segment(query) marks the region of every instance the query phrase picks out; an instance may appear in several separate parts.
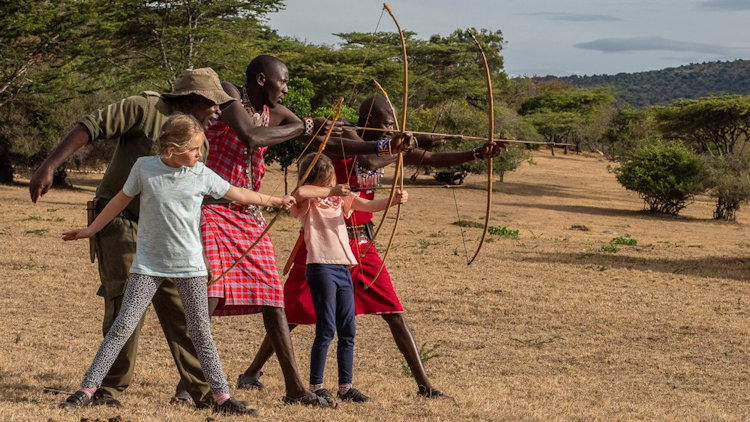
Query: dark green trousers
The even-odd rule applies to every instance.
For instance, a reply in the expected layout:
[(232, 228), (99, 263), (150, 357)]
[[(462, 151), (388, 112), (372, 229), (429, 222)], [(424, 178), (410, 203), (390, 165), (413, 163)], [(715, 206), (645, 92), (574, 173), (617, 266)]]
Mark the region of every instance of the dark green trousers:
[[(117, 217), (95, 236), (95, 242), (101, 282), (98, 294), (104, 298), (103, 334), (106, 335), (120, 311), (131, 264), (134, 258), (137, 233), (137, 223), (125, 218)], [(192, 342), (188, 334), (183, 306), (176, 288), (172, 282), (167, 280), (159, 288), (152, 300), (153, 309), (157, 315), (180, 376), (197, 407), (207, 407), (213, 403), (211, 392), (204, 376)], [(143, 322), (143, 317), (134, 333), (124, 346), (98, 390), (98, 394), (115, 397), (129, 386), (133, 378), (137, 352), (138, 340)]]

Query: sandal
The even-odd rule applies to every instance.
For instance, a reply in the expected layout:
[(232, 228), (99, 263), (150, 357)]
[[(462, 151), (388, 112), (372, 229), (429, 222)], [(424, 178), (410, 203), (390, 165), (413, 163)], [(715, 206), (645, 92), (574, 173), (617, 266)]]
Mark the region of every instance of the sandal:
[(451, 399), (455, 400), (450, 396), (446, 394), (439, 390), (431, 388), (428, 388), (423, 385), (419, 385), (419, 388), (416, 395), (429, 399), (438, 398)]
[(193, 401), (191, 395), (186, 391), (179, 391), (181, 392), (176, 392), (174, 396), (170, 399), (169, 404), (171, 405), (186, 406), (190, 406)]
[(265, 386), (260, 382), (258, 378), (263, 375), (263, 372), (260, 372), (257, 377), (253, 377), (245, 374), (244, 373), (239, 375), (237, 383), (237, 389), (264, 390)]
[(311, 393), (308, 395), (296, 398), (292, 398), (288, 396), (282, 397), (282, 401), (286, 404), (299, 404), (309, 406), (317, 406), (325, 408), (332, 407), (329, 403), (325, 398), (321, 397), (314, 393)]
[(214, 403), (213, 412), (228, 415), (245, 415), (258, 416), (258, 411), (248, 406), (246, 402), (237, 400), (231, 397), (220, 405)]
[(314, 394), (325, 399), (331, 408), (336, 408), (338, 404), (333, 396), (330, 391), (324, 388), (321, 388), (315, 391), (314, 390)]

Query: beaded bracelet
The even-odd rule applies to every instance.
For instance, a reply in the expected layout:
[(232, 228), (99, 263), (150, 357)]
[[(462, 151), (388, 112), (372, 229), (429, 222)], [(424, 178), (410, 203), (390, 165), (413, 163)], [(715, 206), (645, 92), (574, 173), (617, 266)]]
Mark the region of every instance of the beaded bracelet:
[(477, 147), (473, 149), (472, 150), (474, 160), (483, 160), (484, 158), (482, 152), (482, 147)]
[(391, 154), (391, 146), (390, 139), (381, 139), (377, 141), (377, 155), (379, 156), (385, 154)]
[(304, 117), (303, 122), (304, 120), (305, 128), (305, 135), (313, 135), (314, 131), (314, 126), (313, 119), (310, 117)]

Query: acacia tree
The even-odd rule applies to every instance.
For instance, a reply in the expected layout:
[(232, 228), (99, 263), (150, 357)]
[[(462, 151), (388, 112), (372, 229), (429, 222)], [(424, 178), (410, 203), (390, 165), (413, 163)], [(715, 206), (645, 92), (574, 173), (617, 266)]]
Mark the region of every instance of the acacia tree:
[(567, 142), (575, 144), (576, 152), (580, 152), (581, 144), (586, 141), (595, 141), (602, 137), (613, 114), (615, 97), (608, 89), (600, 88), (591, 90), (578, 89), (561, 90), (557, 89), (544, 92), (523, 102), (520, 107), (518, 113), (523, 116), (551, 143)]
[[(0, 19), (0, 115), (4, 123), (0, 129), (0, 183), (12, 183), (14, 161), (18, 160), (20, 150), (29, 150), (21, 137), (30, 132), (35, 134), (31, 141), (47, 139), (46, 128), (37, 129), (36, 124), (48, 122), (43, 110), (49, 106), (49, 97), (59, 96), (67, 100), (82, 91), (78, 74), (81, 69), (82, 61), (75, 59), (81, 54), (92, 50), (99, 42), (90, 36), (95, 32), (93, 18), (98, 12), (96, 0), (18, 0), (3, 3)], [(39, 112), (28, 112), (28, 105)]]
[(132, 80), (148, 81), (160, 88), (174, 80), (185, 68), (210, 66), (216, 70), (233, 69), (232, 77), (240, 76), (248, 61), (264, 49), (263, 42), (277, 36), (266, 25), (267, 15), (283, 8), (283, 0), (115, 0), (116, 5), (108, 18), (107, 35), (112, 41), (114, 54), (105, 60), (122, 69), (122, 74)]
[(740, 205), (750, 200), (750, 183), (748, 174), (750, 169), (750, 148), (748, 148), (748, 137), (750, 133), (750, 96), (715, 96), (698, 99), (678, 101), (668, 106), (655, 108), (656, 117), (665, 136), (681, 140), (703, 155), (710, 169), (709, 187), (713, 188), (712, 193), (717, 199), (717, 206), (714, 212), (714, 219), (734, 220)]
[(653, 110), (649, 108), (641, 109), (635, 109), (629, 106), (625, 106), (616, 112), (601, 139), (600, 145), (603, 153), (611, 160), (617, 160), (627, 155), (635, 149), (641, 142), (657, 137), (660, 133), (657, 129)]
[(4, 3), (0, 23), (0, 110), (5, 123), (0, 129), (0, 179), (11, 181), (13, 163), (34, 166), (78, 114), (71, 118), (67, 113), (72, 108), (81, 113), (137, 90), (165, 91), (180, 72), (189, 67), (212, 66), (223, 76), (241, 81), (248, 61), (271, 45), (281, 47), (281, 38), (265, 25), (266, 15), (283, 7), (282, 0), (49, 0), (20, 0)]

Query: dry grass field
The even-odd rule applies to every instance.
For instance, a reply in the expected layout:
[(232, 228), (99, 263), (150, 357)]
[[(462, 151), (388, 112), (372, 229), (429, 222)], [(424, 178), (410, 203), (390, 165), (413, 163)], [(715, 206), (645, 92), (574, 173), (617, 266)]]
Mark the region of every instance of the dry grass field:
[[(270, 361), (261, 380), (268, 386), (265, 392), (236, 391), (235, 395), (256, 405), (262, 415), (257, 420), (535, 420), (680, 420), (727, 421), (750, 420), (750, 206), (744, 206), (734, 223), (712, 221), (713, 199), (700, 196), (676, 218), (647, 214), (638, 195), (624, 190), (607, 171), (607, 162), (595, 156), (536, 153), (532, 165), (525, 164), (495, 186), (491, 224), (518, 231), (518, 239), (491, 235), (476, 261), (468, 268), (452, 195), (458, 200), (460, 219), (483, 222), (486, 195), (482, 176), (471, 176), (460, 189), (412, 188), (388, 264), (418, 343), (440, 355), (425, 362), (435, 385), (455, 397), (455, 401), (418, 399), (414, 381), (403, 373), (402, 360), (383, 320), (376, 316), (358, 317), (354, 383), (375, 400), (365, 405), (343, 404), (333, 411), (282, 405), (283, 385), (278, 362)], [(98, 284), (95, 265), (88, 263), (87, 242), (62, 243), (62, 230), (85, 224), (85, 201), (92, 196), (97, 176), (74, 176), (74, 189), (50, 191), (36, 206), (30, 203), (25, 178), (13, 186), (0, 186), (0, 263), (3, 281), (0, 296), (0, 421), (110, 421), (195, 421), (239, 419), (167, 405), (177, 377), (153, 310), (147, 313), (135, 382), (123, 396), (121, 409), (92, 408), (70, 413), (56, 409), (63, 397), (42, 393), (46, 385), (74, 391), (100, 343), (101, 300), (95, 294)], [(234, 394), (234, 381), (252, 357), (264, 334), (260, 315), (213, 318), (213, 332)], [(280, 266), (286, 260), (296, 236), (296, 222), (286, 216), (271, 230)], [(313, 329), (302, 326), (292, 334), (302, 378), (307, 379)], [(280, 171), (272, 168), (264, 184), (264, 193), (280, 192)], [(335, 387), (335, 347), (331, 348), (325, 385)], [(481, 229), (465, 228), (469, 254), (477, 245)], [(635, 239), (638, 244), (611, 246), (612, 238)], [(416, 183), (428, 185), (429, 175)]]

